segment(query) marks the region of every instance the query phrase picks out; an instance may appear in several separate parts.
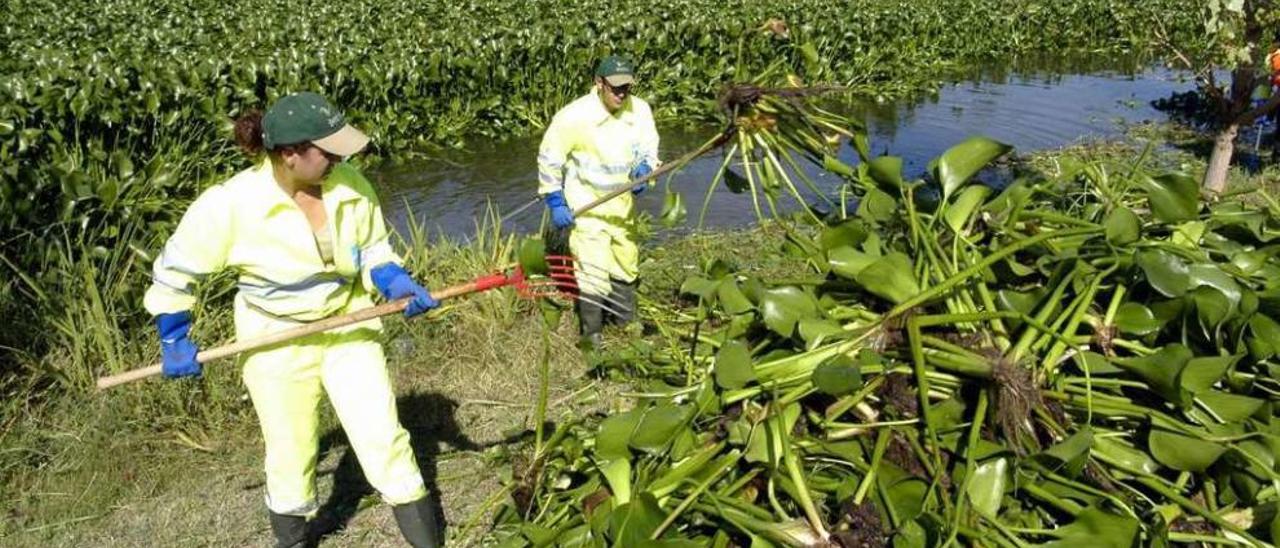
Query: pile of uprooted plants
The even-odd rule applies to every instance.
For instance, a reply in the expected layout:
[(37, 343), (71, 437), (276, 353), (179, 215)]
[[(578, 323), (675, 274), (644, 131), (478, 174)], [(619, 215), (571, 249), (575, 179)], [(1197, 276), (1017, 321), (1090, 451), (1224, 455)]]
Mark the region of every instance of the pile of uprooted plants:
[[(859, 125), (810, 105), (804, 94), (740, 86), (725, 96), (734, 131), (717, 180), (750, 197), (755, 210), (787, 231), (785, 252), (813, 273), (808, 279), (766, 280), (713, 259), (680, 288), (684, 299), (663, 313), (664, 345), (639, 342), (601, 365), (632, 373), (639, 388), (613, 415), (566, 419), (515, 466), (492, 534), (505, 545), (652, 546), (1026, 546), (1118, 546), (1183, 544), (1264, 545), (1278, 536), (1280, 426), (1276, 416), (1280, 364), (1280, 205), (1263, 190), (1216, 201), (1202, 199), (1195, 177), (1152, 167), (1147, 152), (1128, 162), (1084, 162), (994, 185), (974, 177), (1010, 150), (1008, 146), (976, 136), (943, 153), (918, 179), (905, 178), (900, 157), (872, 157)], [(819, 166), (846, 179), (838, 193), (817, 193), (807, 164)], [(826, 201), (783, 215), (779, 200)], [(682, 216), (681, 200), (668, 198), (667, 218)], [(846, 145), (860, 158), (853, 166), (837, 159)]]

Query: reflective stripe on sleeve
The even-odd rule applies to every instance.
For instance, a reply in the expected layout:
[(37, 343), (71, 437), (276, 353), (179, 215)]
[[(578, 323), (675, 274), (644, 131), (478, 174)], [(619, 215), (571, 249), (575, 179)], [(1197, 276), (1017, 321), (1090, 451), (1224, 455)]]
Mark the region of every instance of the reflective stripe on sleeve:
[(552, 160), (550, 156), (540, 153), (537, 158), (537, 162), (540, 167), (544, 167), (553, 170), (559, 170), (563, 169), (565, 163)]
[(158, 270), (153, 273), (152, 280), (153, 283), (176, 293), (187, 296), (193, 295), (192, 284), (190, 280), (179, 281), (174, 279), (165, 279), (173, 274)]
[(553, 186), (559, 186), (561, 183), (561, 179), (554, 175), (541, 170), (539, 170), (538, 177), (541, 184)]
[(363, 267), (372, 268), (388, 262), (395, 262), (398, 258), (385, 238), (360, 250), (360, 261), (357, 263)]
[(207, 274), (198, 266), (196, 262), (187, 257), (177, 245), (171, 239), (165, 246), (161, 254), (156, 263), (156, 270), (166, 270), (175, 272), (196, 278), (202, 278)]

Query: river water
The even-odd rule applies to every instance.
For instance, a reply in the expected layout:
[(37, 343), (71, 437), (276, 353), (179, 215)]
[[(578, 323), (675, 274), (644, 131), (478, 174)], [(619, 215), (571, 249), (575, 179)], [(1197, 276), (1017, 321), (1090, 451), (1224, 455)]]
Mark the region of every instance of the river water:
[[(1185, 75), (1158, 68), (1134, 70), (1059, 74), (1037, 71), (976, 74), (974, 79), (943, 86), (934, 94), (898, 102), (855, 101), (844, 108), (868, 123), (873, 154), (889, 153), (904, 158), (904, 174), (916, 178), (933, 158), (970, 135), (981, 134), (1009, 144), (1021, 152), (1055, 148), (1087, 140), (1120, 136), (1128, 124), (1165, 120), (1165, 115), (1151, 107), (1151, 101), (1194, 87)], [(480, 142), (440, 158), (371, 170), (369, 174), (379, 188), (390, 223), (402, 232), (412, 220), (426, 227), (431, 237), (467, 238), (490, 207), (507, 214), (534, 198), (537, 181), (536, 160), (539, 136), (496, 142)], [(724, 155), (715, 151), (695, 161), (672, 179), (672, 188), (683, 194), (690, 213), (688, 223), (674, 231), (692, 230), (710, 182)], [(722, 187), (714, 192), (704, 225), (711, 228), (741, 227), (755, 222), (748, 195), (733, 195)], [(711, 133), (660, 125), (662, 159), (676, 158), (704, 141)], [(505, 222), (505, 229), (528, 233), (537, 229), (543, 207), (537, 205)], [(663, 194), (660, 188), (640, 196), (637, 207), (656, 216), (662, 211)], [(825, 191), (839, 185), (837, 177), (815, 170), (810, 173)], [(854, 152), (846, 145), (840, 155), (847, 163), (856, 164)]]

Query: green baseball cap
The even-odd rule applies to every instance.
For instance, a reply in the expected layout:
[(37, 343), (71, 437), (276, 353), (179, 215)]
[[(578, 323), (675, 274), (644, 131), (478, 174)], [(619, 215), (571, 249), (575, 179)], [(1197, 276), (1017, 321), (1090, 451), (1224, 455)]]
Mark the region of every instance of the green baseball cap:
[(595, 70), (594, 74), (605, 79), (611, 86), (619, 86), (633, 84), (635, 80), (634, 71), (634, 64), (628, 59), (618, 56), (608, 56), (600, 61)]
[(299, 92), (279, 99), (268, 109), (262, 120), (264, 146), (269, 150), (282, 146), (310, 142), (326, 152), (340, 156), (350, 156), (362, 150), (369, 143), (369, 137), (347, 123), (342, 113), (322, 96), (309, 92)]

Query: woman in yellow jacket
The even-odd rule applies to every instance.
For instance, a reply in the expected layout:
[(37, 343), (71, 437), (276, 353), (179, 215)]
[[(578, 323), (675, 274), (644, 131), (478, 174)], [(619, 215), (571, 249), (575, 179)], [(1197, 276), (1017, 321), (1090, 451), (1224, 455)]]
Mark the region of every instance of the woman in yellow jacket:
[[(426, 289), (412, 280), (390, 246), (379, 203), (370, 183), (345, 158), (365, 148), (369, 138), (345, 122), (341, 112), (316, 93), (300, 93), (281, 98), (263, 114), (251, 113), (236, 121), (236, 141), (248, 154), (264, 156), (258, 164), (203, 192), (186, 212), (154, 264), (153, 283), (143, 301), (160, 330), (164, 373), (168, 377), (200, 375), (202, 367), (194, 360), (198, 349), (188, 336), (196, 282), (228, 267), (240, 275), (234, 303), (236, 337), (243, 340), (371, 306), (375, 291), (387, 299), (413, 298), (404, 315), (413, 316), (438, 305)], [(392, 507), (400, 529), (413, 547), (439, 545), (434, 512), (405, 430), (400, 424), (379, 338), (381, 324), (376, 319), (242, 355), (243, 377), (257, 413), (265, 443), (266, 500), (271, 526), (280, 547), (304, 546), (308, 541), (307, 520), (318, 509), (314, 482), (318, 443), (318, 410), (323, 392), (327, 394), (370, 483)]]

